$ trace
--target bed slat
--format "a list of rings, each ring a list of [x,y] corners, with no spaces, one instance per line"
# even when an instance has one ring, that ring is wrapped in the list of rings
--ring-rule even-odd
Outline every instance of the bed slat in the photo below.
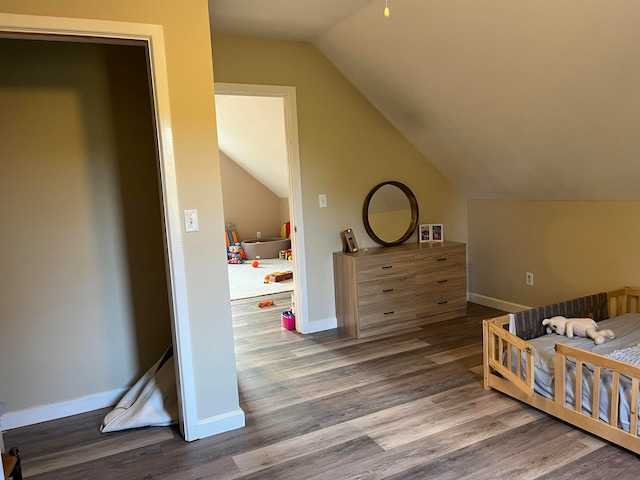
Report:
[[[638,397],[640,385],[640,382],[638,378],[632,378],[632,392],[630,406],[630,432],[633,436],[637,437],[638,423]]]
[[[555,390],[554,394],[556,401],[559,405],[564,406],[566,403],[565,387],[566,369],[566,356],[559,352],[556,345],[555,366]]]
[[[611,403],[610,418],[610,425],[617,427],[618,425],[618,410],[620,393],[619,390],[619,375],[617,372],[613,372],[613,380],[611,390]]]
[[[583,388],[582,381],[582,377],[583,361],[576,361],[576,385],[575,400],[576,398],[575,405],[575,409],[578,413],[582,413],[582,392]]]
[[[592,418],[598,419],[599,415],[600,399],[600,387],[601,367],[594,364],[594,371],[592,389],[591,393],[592,399]]]

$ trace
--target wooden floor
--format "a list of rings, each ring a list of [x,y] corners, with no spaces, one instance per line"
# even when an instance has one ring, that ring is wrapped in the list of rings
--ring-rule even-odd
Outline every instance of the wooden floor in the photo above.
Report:
[[[567,479],[637,478],[640,462],[635,455],[602,441],[498,393],[483,390],[481,383],[481,320],[499,312],[470,303],[467,317],[400,332],[393,337],[356,340],[334,331],[305,336],[280,328],[280,312],[288,307],[289,294],[275,296],[275,307],[257,309],[255,299],[233,302],[233,309],[241,405],[246,414],[246,428],[187,444],[174,428],[153,428],[101,435],[97,430],[105,410],[9,431],[5,436],[5,445],[21,447],[25,478],[66,480],[85,479],[113,480],[162,479],[462,479],[534,478]]]

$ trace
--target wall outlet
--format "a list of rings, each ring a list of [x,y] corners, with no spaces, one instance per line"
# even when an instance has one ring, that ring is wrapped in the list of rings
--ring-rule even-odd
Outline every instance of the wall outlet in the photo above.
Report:
[[[261,232],[258,231],[256,234],[256,238],[261,238]]]
[[[533,273],[531,272],[526,272],[525,281],[527,286],[533,286]]]

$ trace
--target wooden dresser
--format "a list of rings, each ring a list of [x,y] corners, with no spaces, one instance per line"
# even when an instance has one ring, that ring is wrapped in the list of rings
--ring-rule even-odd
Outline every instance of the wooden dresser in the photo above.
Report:
[[[334,268],[337,326],[357,338],[393,332],[411,326],[454,318],[466,315],[466,244],[454,242],[406,244],[400,246],[372,248],[354,253],[334,252]]]

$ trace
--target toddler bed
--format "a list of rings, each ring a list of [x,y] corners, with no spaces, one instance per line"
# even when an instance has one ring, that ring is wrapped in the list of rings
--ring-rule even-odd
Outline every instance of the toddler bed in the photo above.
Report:
[[[483,349],[484,385],[486,389],[493,388],[640,455],[638,408],[640,384],[640,361],[633,363],[635,354],[640,359],[640,335],[640,288],[625,287],[612,292],[597,294],[485,320],[483,324]],[[611,328],[617,337],[598,346],[589,338],[568,338],[554,334],[547,334],[542,320],[556,315],[568,317],[591,317],[598,322],[600,329]],[[615,358],[629,360],[624,362]]]

